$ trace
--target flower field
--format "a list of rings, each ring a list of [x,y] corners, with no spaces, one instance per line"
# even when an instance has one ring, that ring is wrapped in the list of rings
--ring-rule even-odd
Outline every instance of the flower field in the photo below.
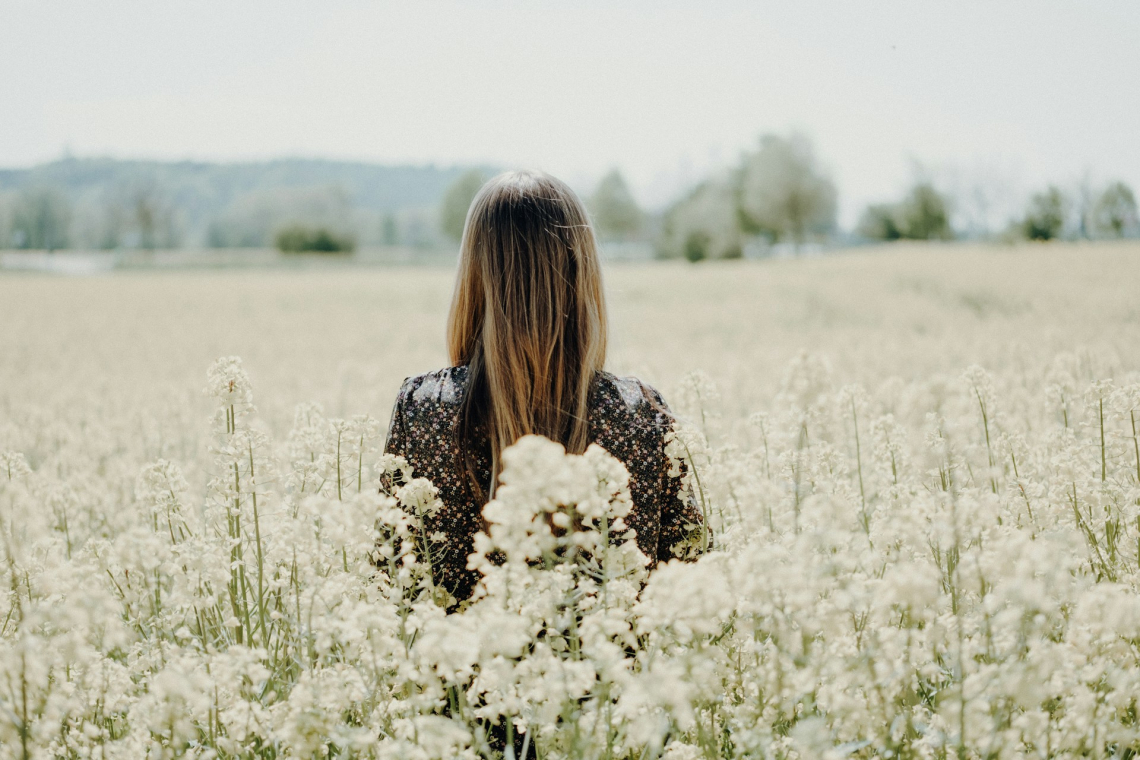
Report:
[[[381,454],[389,409],[402,378],[444,365],[442,330],[453,274],[445,269],[144,273],[84,279],[0,276],[0,760],[11,758],[631,758],[1133,758],[1140,743],[1140,245],[894,248],[810,260],[614,267],[606,272],[614,329],[611,368],[657,385],[682,420],[668,451],[692,464],[687,479],[712,528],[713,548],[694,563],[671,562],[650,573],[622,523],[631,506],[623,468],[598,447],[573,457],[545,439],[525,438],[506,454],[502,487],[484,512],[488,527],[470,561],[484,576],[474,602],[454,614],[430,577],[434,540],[421,526],[436,503],[432,485],[412,474],[403,487],[389,486],[404,462]]]

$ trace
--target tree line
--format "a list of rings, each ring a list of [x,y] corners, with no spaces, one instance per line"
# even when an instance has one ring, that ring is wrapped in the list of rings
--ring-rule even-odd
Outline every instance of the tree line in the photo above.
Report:
[[[450,249],[459,240],[470,201],[494,169],[388,167],[313,161],[286,161],[255,165],[168,165],[71,159],[44,167],[37,175],[17,183],[0,170],[0,247],[44,250],[201,247],[234,248],[275,246],[284,251],[343,252],[360,245]],[[806,136],[795,134],[762,136],[753,150],[744,152],[735,164],[699,182],[661,212],[642,210],[618,169],[608,172],[585,198],[604,243],[635,244],[659,257],[694,261],[760,255],[776,246],[798,251],[808,245],[904,240],[948,240],[962,237],[1009,240],[1096,239],[1140,236],[1136,197],[1128,185],[1118,180],[1097,188],[1086,182],[1074,193],[1053,185],[1031,195],[1022,213],[997,230],[954,227],[955,196],[926,178],[917,180],[898,200],[868,205],[853,230],[841,230],[837,222],[838,191]]]
[[[820,163],[810,140],[802,134],[761,136],[755,149],[744,153],[735,165],[702,181],[659,214],[650,214],[639,207],[619,170],[608,172],[586,199],[602,242],[641,241],[651,246],[658,257],[694,260],[742,258],[749,247],[760,252],[780,245],[796,250],[809,244],[875,242],[902,240],[950,240],[963,237],[1003,240],[1102,239],[1140,235],[1136,198],[1128,185],[1117,180],[1097,189],[1086,184],[1074,195],[1053,185],[1031,196],[1022,214],[998,230],[956,230],[953,223],[954,197],[927,179],[919,179],[896,201],[868,205],[854,230],[840,230],[837,221],[838,190]],[[454,242],[460,238],[467,207],[487,176],[471,170],[451,184],[441,204],[441,228]]]
[[[26,169],[0,169],[0,248],[53,250],[64,249],[262,248],[279,243],[290,247],[342,248],[357,244],[434,248],[444,243],[436,218],[439,201],[449,182],[464,172],[464,167],[396,166],[308,159],[287,159],[248,163],[162,162],[70,157]]]

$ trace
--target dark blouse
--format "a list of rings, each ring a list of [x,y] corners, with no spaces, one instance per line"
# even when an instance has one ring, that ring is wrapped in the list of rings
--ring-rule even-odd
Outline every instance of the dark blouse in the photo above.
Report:
[[[670,463],[664,452],[664,438],[673,425],[670,413],[657,391],[634,378],[622,378],[599,371],[591,389],[589,403],[589,438],[622,462],[629,472],[633,508],[625,522],[636,531],[637,544],[653,565],[677,556],[692,557],[702,542],[703,518],[689,491],[681,492],[681,478],[669,476]],[[392,415],[385,452],[403,456],[412,467],[412,476],[428,478],[436,487],[443,507],[427,519],[427,532],[442,534],[442,554],[433,569],[434,581],[460,600],[470,597],[479,573],[467,569],[467,560],[473,549],[474,537],[482,528],[482,504],[474,502],[459,455],[457,432],[459,413],[467,382],[467,366],[457,366],[406,379],[399,392]],[[489,444],[472,451],[472,464],[485,492],[489,491],[491,463]]]

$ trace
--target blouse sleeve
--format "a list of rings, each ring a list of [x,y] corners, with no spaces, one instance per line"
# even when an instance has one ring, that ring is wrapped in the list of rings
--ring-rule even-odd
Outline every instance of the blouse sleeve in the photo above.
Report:
[[[401,387],[394,404],[391,416],[385,449],[385,453],[404,456],[406,451],[406,432],[404,420],[404,407],[410,388],[410,378],[406,378]]]
[[[405,412],[406,402],[411,391],[411,378],[406,378],[398,394],[392,410],[384,452],[390,454],[407,458],[407,435],[405,419]],[[395,473],[383,477],[382,488],[390,493],[395,487],[403,484],[399,475]]]
[[[650,398],[655,406],[663,434],[659,493],[662,499],[660,507],[660,528],[656,559],[661,562],[676,558],[688,561],[694,560],[711,546],[711,534],[691,488],[685,488],[684,484],[688,471],[688,464],[682,460],[679,464],[679,472],[675,475],[669,474],[673,468],[669,457],[664,450],[664,436],[673,430],[674,418],[663,398],[655,389],[649,387]]]

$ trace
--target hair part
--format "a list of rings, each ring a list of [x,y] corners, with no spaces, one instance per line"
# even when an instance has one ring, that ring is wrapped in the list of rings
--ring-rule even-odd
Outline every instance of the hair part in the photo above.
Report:
[[[468,366],[468,382],[459,417],[459,448],[473,494],[481,500],[493,495],[501,468],[501,452],[525,434],[538,434],[563,444],[570,453],[582,453],[588,444],[588,403],[594,375],[604,367],[607,343],[607,316],[596,240],[584,205],[565,183],[543,172],[521,171],[502,173],[485,184],[470,205],[462,238],[459,271],[448,320],[447,337],[451,363]],[[489,440],[492,460],[490,494],[486,494],[474,473],[470,453],[476,431],[484,432]]]

